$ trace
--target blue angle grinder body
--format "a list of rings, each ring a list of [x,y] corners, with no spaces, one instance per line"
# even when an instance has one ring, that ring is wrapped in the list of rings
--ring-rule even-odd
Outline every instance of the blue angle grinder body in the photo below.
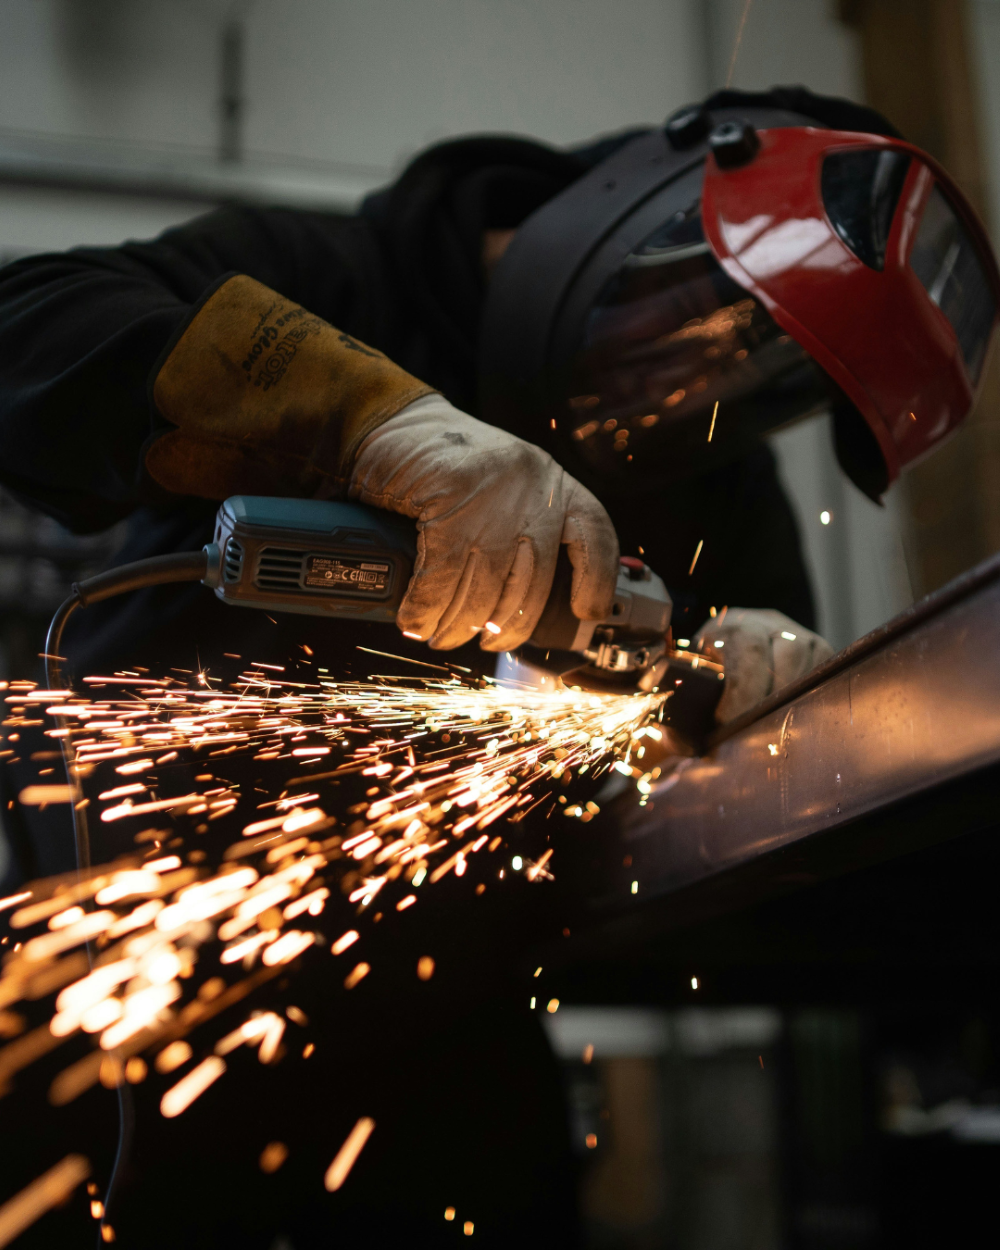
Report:
[[[379,622],[393,622],[415,566],[418,533],[413,520],[359,503],[235,495],[220,506],[212,543],[206,547],[207,567],[203,581],[230,605]],[[572,567],[565,547],[561,548],[550,596],[528,644],[500,657],[497,678],[545,687],[550,682],[608,693],[670,691],[662,719],[683,744],[697,747],[711,731],[724,680],[722,666],[696,653],[674,650],[669,646],[672,602],[663,581],[639,559],[622,557],[612,611],[603,621],[580,621],[570,610]]]

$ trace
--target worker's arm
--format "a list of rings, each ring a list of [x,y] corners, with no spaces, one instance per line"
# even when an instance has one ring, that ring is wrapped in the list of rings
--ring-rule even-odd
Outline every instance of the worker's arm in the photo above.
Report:
[[[357,218],[279,210],[227,209],[205,215],[150,242],[24,258],[0,270],[0,484],[72,529],[83,532],[100,530],[128,514],[143,495],[143,446],[165,424],[149,402],[150,381],[164,349],[189,320],[209,288],[228,272],[246,273],[345,330],[392,348],[393,309],[378,278],[381,264],[369,226]]]
[[[437,399],[434,413],[399,421],[367,449],[366,439],[432,390],[369,345],[357,328],[369,325],[382,345],[392,340],[392,283],[379,280],[383,261],[365,222],[309,214],[233,211],[208,215],[151,243],[25,260],[0,274],[0,480],[17,494],[77,530],[100,529],[125,515],[155,487],[174,495],[219,499],[236,492],[330,497],[348,491],[417,518],[422,530],[417,576],[399,617],[403,625],[445,647],[467,639],[488,620],[501,627],[492,645],[512,646],[526,637],[544,603],[560,542],[566,542],[575,566],[573,605],[579,615],[603,615],[613,596],[618,544],[601,505],[540,450],[482,424]],[[400,474],[401,460],[412,461],[413,474]]]
[[[530,636],[545,606],[561,544],[566,544],[574,570],[571,605],[578,618],[600,619],[611,610],[619,551],[612,524],[598,501],[539,448],[464,414],[378,351],[247,276],[233,276],[211,291],[165,354],[152,387],[156,410],[174,427],[150,445],[145,462],[151,476],[170,493],[220,500],[234,494],[269,494],[298,497],[351,496],[416,519],[419,533],[417,565],[397,618],[401,628],[442,648],[461,645],[480,631],[489,650],[517,646]]]

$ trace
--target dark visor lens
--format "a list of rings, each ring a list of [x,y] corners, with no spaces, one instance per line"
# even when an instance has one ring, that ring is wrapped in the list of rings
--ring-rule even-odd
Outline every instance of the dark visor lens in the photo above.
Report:
[[[996,315],[996,305],[985,268],[969,235],[939,187],[935,184],[927,202],[910,257],[910,265],[931,298],[947,317],[956,335],[972,386],[978,383]]]
[[[821,372],[804,350],[774,322],[760,303],[728,277],[716,261],[701,231],[699,205],[694,205],[655,232],[627,258],[616,276],[607,284],[586,319],[583,340],[572,367],[568,405],[571,436],[579,456],[604,475],[659,474],[683,451],[706,448],[710,437],[720,441],[753,436],[821,407],[829,395]],[[716,430],[711,430],[716,402],[719,406]]]
[[[908,154],[891,150],[864,149],[832,153],[824,159],[821,178],[821,190],[827,214],[840,239],[868,266],[879,271],[884,269],[888,242],[894,217],[911,159]]]

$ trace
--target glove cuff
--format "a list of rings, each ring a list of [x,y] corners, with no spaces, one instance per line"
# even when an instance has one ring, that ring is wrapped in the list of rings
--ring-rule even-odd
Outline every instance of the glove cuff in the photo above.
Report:
[[[154,480],[171,493],[221,500],[233,494],[270,494],[325,498],[341,494],[361,443],[371,432],[415,400],[436,392],[374,350],[246,275],[235,275],[218,286],[192,315],[154,374],[152,401],[159,414],[177,428],[158,438],[146,451],[146,468]]]

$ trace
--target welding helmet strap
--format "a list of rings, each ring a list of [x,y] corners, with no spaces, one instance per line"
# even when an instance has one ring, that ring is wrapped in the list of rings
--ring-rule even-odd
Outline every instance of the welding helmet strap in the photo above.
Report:
[[[890,483],[888,466],[877,439],[861,412],[831,379],[828,383],[832,397],[830,406],[834,449],[838,463],[845,474],[870,500],[881,505]]]

